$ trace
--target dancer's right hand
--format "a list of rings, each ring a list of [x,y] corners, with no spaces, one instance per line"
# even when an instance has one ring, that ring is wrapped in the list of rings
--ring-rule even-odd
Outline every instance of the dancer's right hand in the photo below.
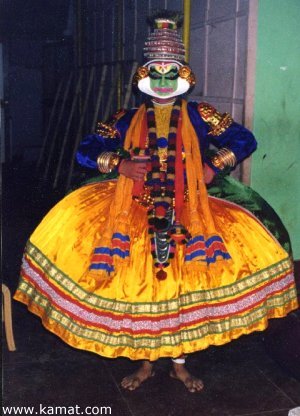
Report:
[[[118,171],[119,169],[119,173],[135,181],[138,181],[143,180],[147,172],[147,163],[128,160],[123,160],[120,165]]]

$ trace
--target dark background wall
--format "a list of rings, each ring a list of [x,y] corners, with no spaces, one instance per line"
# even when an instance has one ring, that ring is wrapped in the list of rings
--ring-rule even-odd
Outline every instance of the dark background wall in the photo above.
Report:
[[[158,10],[183,11],[183,0],[113,0],[109,2],[104,0],[44,0],[10,1],[4,0],[3,11],[4,105],[5,134],[2,139],[6,162],[38,165],[38,179],[49,184],[52,189],[59,187],[67,189],[80,173],[73,159],[79,142],[84,135],[95,130],[97,120],[106,120],[121,107],[126,108],[139,105],[142,98],[139,94],[131,94],[131,80],[136,67],[144,61],[142,53],[145,39],[150,30],[146,18]],[[189,99],[209,102],[222,111],[229,111],[238,122],[244,122],[249,0],[192,0],[191,5],[191,46],[190,63],[197,77],[197,84]],[[242,177],[243,173],[239,167],[235,172],[235,176]]]
[[[105,82],[107,87],[103,94],[108,95],[110,86],[115,79],[115,60],[126,61],[122,66],[123,77],[122,82],[122,93],[124,97],[132,67],[132,61],[141,59],[144,40],[149,28],[146,22],[146,17],[158,8],[181,10],[181,1],[117,0],[109,2],[100,0],[12,0],[4,0],[1,6],[4,71],[4,108],[5,130],[4,145],[6,162],[18,161],[33,162],[37,160],[42,147],[47,125],[60,81],[64,80],[57,106],[57,112],[54,118],[58,120],[60,107],[62,103],[66,85],[72,71],[74,72],[70,90],[66,100],[63,120],[66,125],[79,76],[78,68],[83,66],[86,70],[83,75],[80,91],[80,95],[72,121],[70,135],[75,135],[78,120],[89,78],[89,70],[92,65],[97,65],[96,72],[87,113],[89,113],[83,129],[83,134],[91,130],[92,110],[101,76],[103,63],[109,64]],[[109,110],[113,112],[117,109],[115,93]],[[106,102],[101,103],[99,118],[106,112]],[[57,135],[63,137],[64,130],[62,125]],[[50,135],[55,135],[53,130]]]
[[[1,20],[3,48],[4,72],[4,96],[6,101],[5,110],[5,151],[6,161],[19,160],[24,159],[28,161],[36,159],[43,132],[44,112],[44,85],[43,78],[45,71],[45,53],[47,46],[59,42],[64,43],[68,37],[72,37],[71,29],[68,30],[70,1],[53,0],[49,1],[30,0],[24,1],[20,0],[2,1]]]

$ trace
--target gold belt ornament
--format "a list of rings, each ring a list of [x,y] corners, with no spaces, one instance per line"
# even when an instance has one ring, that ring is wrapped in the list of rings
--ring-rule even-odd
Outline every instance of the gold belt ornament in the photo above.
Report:
[[[152,197],[151,198],[151,193],[152,187],[148,186],[144,186],[144,190],[141,194],[137,196],[133,196],[133,200],[137,202],[140,205],[146,208],[149,208],[154,207],[154,201]],[[189,200],[188,195],[188,188],[185,188],[184,195],[184,202],[186,202]],[[175,198],[173,198],[172,201],[172,206],[174,209],[175,205]],[[165,189],[163,186],[162,191],[163,193]]]

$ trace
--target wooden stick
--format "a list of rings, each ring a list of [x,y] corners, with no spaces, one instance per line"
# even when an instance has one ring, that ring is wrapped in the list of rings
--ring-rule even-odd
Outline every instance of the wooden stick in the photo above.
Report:
[[[183,32],[183,41],[185,48],[185,58],[186,62],[189,62],[190,48],[190,34],[191,14],[191,0],[184,0],[183,5],[184,11]]]
[[[14,338],[12,322],[12,313],[11,300],[11,296],[9,288],[4,284],[2,284],[2,292],[4,300],[4,314],[5,333],[9,352],[10,351],[16,351],[16,348]]]

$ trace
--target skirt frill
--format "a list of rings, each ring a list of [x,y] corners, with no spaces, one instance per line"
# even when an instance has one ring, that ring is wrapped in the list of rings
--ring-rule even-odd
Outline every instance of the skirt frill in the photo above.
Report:
[[[213,213],[217,231],[222,237],[232,260],[202,271],[197,266],[186,268],[184,260],[184,246],[178,245],[165,280],[158,280],[155,276],[149,240],[146,209],[133,201],[129,219],[133,225],[130,230],[130,256],[124,262],[120,262],[114,275],[102,280],[89,270],[94,250],[101,240],[101,234],[108,220],[109,208],[113,198],[116,182],[110,181],[87,185],[69,194],[48,213],[29,239],[25,250],[19,286],[14,298],[26,304],[29,310],[41,318],[44,326],[73,347],[91,351],[109,358],[124,356],[134,360],[142,359],[155,360],[161,357],[175,357],[204,349],[211,345],[222,345],[244,334],[264,330],[268,324],[268,319],[282,317],[297,307],[297,298],[294,281],[292,261],[287,253],[273,236],[250,212],[231,202],[210,196],[210,207]],[[186,206],[183,213],[183,222],[188,224],[189,214]]]

